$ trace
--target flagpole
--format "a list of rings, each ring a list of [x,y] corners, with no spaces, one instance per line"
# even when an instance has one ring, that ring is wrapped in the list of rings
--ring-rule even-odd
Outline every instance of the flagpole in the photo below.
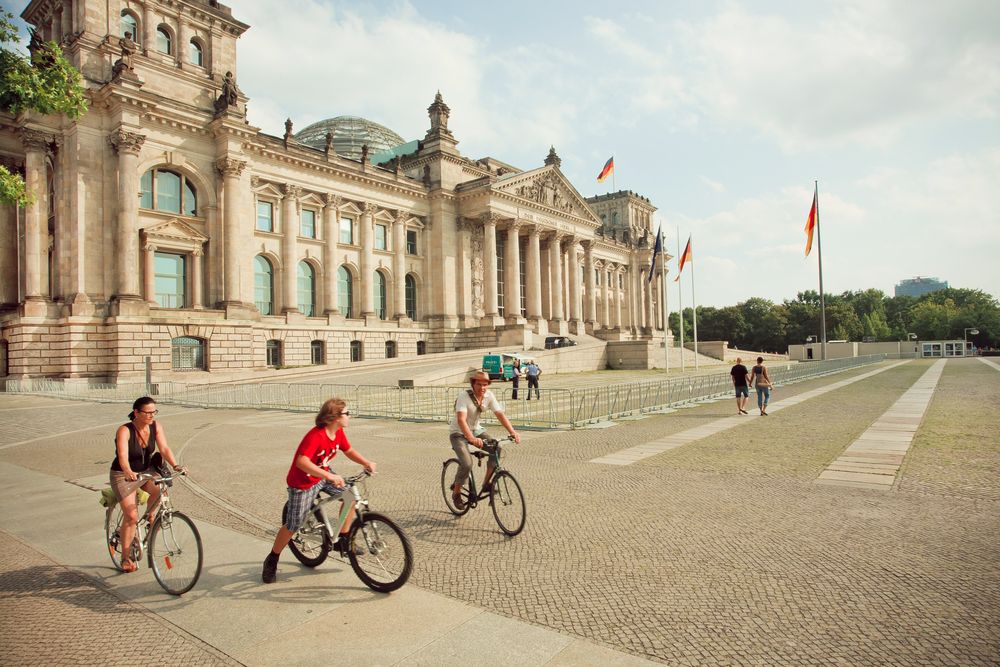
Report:
[[[819,208],[818,199],[818,180],[816,180],[814,196],[816,201],[816,230],[818,259],[819,281],[819,287],[821,311],[821,330],[822,352],[822,360],[827,360],[827,338],[825,314],[825,298],[823,284],[822,257]]]
[[[693,247],[692,249],[691,268],[692,286],[691,284],[692,294],[693,322],[693,333],[695,360],[695,370],[699,369],[698,350],[697,319],[697,310],[695,292],[695,263],[693,260]]]
[[[682,286],[680,280],[680,265],[678,268],[678,286],[679,298],[678,302],[679,318],[680,353],[681,357],[681,372],[685,372],[684,324],[682,300]],[[678,250],[678,262],[680,262],[681,254],[679,228],[678,226],[677,236]]]
[[[612,160],[612,172],[611,170],[613,183],[612,192],[617,192],[616,185],[615,170],[613,160],[614,160],[614,156],[613,154],[611,158]]]
[[[661,279],[663,303],[664,333],[665,365],[665,371],[669,375],[670,367],[670,359],[667,333],[669,330],[669,315],[667,285],[667,272],[665,260],[666,250],[665,235],[661,232],[661,254],[660,258],[661,262]],[[662,230],[662,221],[658,228],[658,230]]]

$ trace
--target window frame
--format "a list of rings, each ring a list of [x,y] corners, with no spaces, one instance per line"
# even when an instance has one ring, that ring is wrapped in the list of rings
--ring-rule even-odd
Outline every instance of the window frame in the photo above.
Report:
[[[303,207],[300,211],[299,218],[299,226],[298,233],[300,237],[312,239],[317,239],[317,233],[316,223],[317,217],[317,211],[310,208]],[[308,216],[312,218],[311,226],[307,229],[305,221]]]
[[[198,189],[193,181],[184,173],[173,169],[156,166],[145,171],[140,178],[140,209],[186,217],[198,217]],[[161,201],[159,173],[172,175],[179,179],[179,189],[178,210],[160,208]],[[188,197],[194,198],[193,206],[189,206]],[[189,212],[189,208],[194,210]]]
[[[404,278],[404,308],[406,316],[410,319],[415,321],[417,318],[417,303],[418,291],[415,277],[411,274],[407,274]]]
[[[183,309],[188,306],[189,298],[189,291],[188,282],[190,277],[188,253],[165,250],[155,250],[153,254],[153,276],[154,298],[158,308],[173,309]],[[158,260],[167,257],[179,259],[180,273],[160,274],[158,267]],[[180,286],[180,293],[160,293],[159,288],[161,278],[173,278]],[[160,297],[179,297],[178,305],[167,305]]]
[[[140,32],[141,25],[139,17],[129,10],[127,9],[122,9],[120,15],[120,23],[119,36],[123,38],[126,32],[125,27],[126,27],[124,19],[127,17],[131,20],[131,38],[137,45],[141,45]]]
[[[418,230],[414,229],[406,229],[405,234],[405,246],[406,244],[405,254],[412,256],[419,256],[419,237]]]
[[[322,365],[326,364],[326,348],[325,341],[317,339],[310,341],[310,360],[312,365]],[[317,351],[319,352],[318,357],[317,356]]]
[[[386,320],[387,316],[388,287],[385,275],[380,271],[373,271],[373,282],[372,286],[373,294],[373,309],[376,316],[381,320]]]
[[[364,361],[364,349],[363,342],[356,339],[349,342],[350,355],[350,360],[352,363]]]
[[[311,317],[315,316],[317,304],[317,273],[315,269],[308,261],[302,260],[296,265],[296,293],[298,304],[298,310],[304,315]],[[303,288],[303,278],[308,278],[310,281],[309,285]],[[303,299],[304,295],[308,296],[308,302],[304,304]],[[307,270],[307,276],[302,275],[303,269]]]
[[[204,47],[197,38],[190,38],[188,45],[188,63],[200,67],[204,68],[204,63],[205,51]],[[192,57],[193,53],[197,53],[197,61]]]
[[[339,221],[338,234],[338,244],[345,245],[355,245],[354,240],[354,219],[346,216],[342,216]],[[345,232],[347,232],[347,240],[345,240]]]
[[[337,271],[338,306],[341,313],[345,319],[353,319],[354,303],[353,305],[354,289],[354,277],[351,271],[345,265],[341,265]],[[346,296],[343,288],[346,284]],[[342,280],[346,275],[346,281]]]
[[[179,336],[171,339],[171,371],[207,371],[206,361],[207,357],[207,341],[203,338],[192,336]],[[185,356],[191,356],[191,365],[185,365]],[[189,354],[185,354],[185,350],[192,350]],[[185,341],[196,341],[189,344]]]
[[[276,368],[282,365],[283,357],[283,342],[279,339],[268,339],[266,342],[266,365],[272,368]]]
[[[385,341],[385,357],[389,359],[398,358],[398,346],[395,340],[390,339]]]
[[[275,207],[274,202],[257,198],[256,214],[255,231],[274,233],[274,213]],[[268,211],[266,219],[268,225],[266,229],[261,227],[261,219],[262,221],[261,210],[261,206],[266,206]]]
[[[273,263],[264,255],[256,255],[254,258],[254,305],[262,315],[269,316],[275,314],[275,306],[274,302],[275,296],[274,282],[275,271]],[[259,301],[259,290],[263,287],[258,282],[258,276],[264,275],[256,269],[258,269],[258,260],[264,262],[268,269],[268,301]],[[260,307],[266,304],[267,309]]]
[[[174,55],[174,38],[171,30],[165,24],[159,24],[156,29],[156,36],[155,51],[164,55]],[[161,45],[165,42],[166,50],[161,49]]]
[[[374,250],[388,251],[388,228],[386,225],[379,223],[375,223],[374,228]]]

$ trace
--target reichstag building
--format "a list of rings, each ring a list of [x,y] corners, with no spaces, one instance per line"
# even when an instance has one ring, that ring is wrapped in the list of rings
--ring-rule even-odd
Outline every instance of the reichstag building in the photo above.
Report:
[[[587,198],[562,174],[557,151],[540,149],[538,165],[523,169],[495,159],[464,157],[449,126],[450,109],[441,93],[429,90],[425,136],[409,140],[372,121],[342,114],[296,132],[288,121],[283,137],[265,134],[246,120],[247,99],[237,84],[237,40],[249,28],[215,0],[32,0],[21,15],[46,40],[56,40],[83,75],[90,108],[81,118],[0,113],[0,162],[23,175],[35,201],[24,209],[0,204],[0,372],[14,378],[41,376],[117,380],[141,377],[148,356],[158,379],[220,378],[272,367],[329,365],[494,346],[539,346],[541,337],[559,333],[651,347],[663,340],[662,275],[647,281],[652,251],[651,201],[628,190]]]

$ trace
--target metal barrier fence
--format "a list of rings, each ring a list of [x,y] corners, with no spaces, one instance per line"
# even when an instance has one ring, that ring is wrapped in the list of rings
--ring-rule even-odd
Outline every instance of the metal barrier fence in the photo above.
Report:
[[[41,378],[5,381],[5,391],[78,400],[131,403],[137,396],[152,395],[159,403],[208,408],[266,409],[313,412],[330,396],[345,398],[353,415],[415,421],[449,421],[460,387],[432,386],[405,388],[375,385],[277,383],[208,385],[175,382],[106,384],[90,384]],[[512,400],[510,387],[493,386],[493,391],[505,406],[506,415],[517,427],[547,429],[580,427],[592,423],[730,396],[733,390],[730,376],[721,369],[715,373],[574,389],[546,388],[530,401],[522,384],[519,400]],[[774,385],[784,385],[883,361],[887,357],[883,354],[825,361],[767,366]]]

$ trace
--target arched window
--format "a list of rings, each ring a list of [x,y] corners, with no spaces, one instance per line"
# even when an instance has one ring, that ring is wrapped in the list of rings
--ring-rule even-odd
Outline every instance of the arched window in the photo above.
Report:
[[[318,340],[314,340],[310,342],[311,363],[314,365],[321,365],[325,363],[325,346],[324,341]]]
[[[378,318],[384,320],[386,319],[386,281],[384,275],[377,270],[374,274],[373,288],[374,308],[375,313]]]
[[[415,278],[409,273],[405,278],[405,306],[406,316],[412,320],[416,320],[417,312],[417,290]]]
[[[363,360],[363,345],[361,341],[357,340],[352,340],[350,343],[350,356],[352,362],[359,362]]]
[[[170,32],[163,26],[159,26],[156,31],[156,50],[160,52],[168,55],[173,53],[172,44],[172,38]]]
[[[282,361],[282,341],[274,339],[266,341],[266,364],[270,367],[276,367],[281,365]]]
[[[417,341],[416,345],[417,355],[422,355],[426,354],[426,342],[421,340],[422,341]]]
[[[205,340],[193,337],[184,336],[171,339],[172,365],[172,370],[205,370]]]
[[[184,176],[171,170],[155,168],[146,172],[142,177],[140,183],[140,207],[184,215],[193,216],[197,215],[197,195],[193,184]]]
[[[269,260],[259,255],[254,258],[254,271],[255,305],[259,312],[263,315],[272,315],[274,310],[273,303],[274,286],[273,275],[273,268]]]
[[[137,43],[141,43],[140,34],[138,30],[138,22],[135,16],[127,10],[121,10],[121,17],[120,36],[123,37],[129,32],[131,39]]]
[[[386,358],[395,358],[397,355],[397,346],[395,341],[391,340],[387,340],[385,343],[385,354]]]
[[[305,316],[313,316],[315,313],[316,292],[315,287],[315,272],[311,265],[304,261],[298,264],[297,281],[297,292],[299,309]]]
[[[203,66],[204,62],[204,55],[202,46],[194,39],[192,39],[189,44],[189,60],[192,65]]]
[[[345,318],[353,318],[353,284],[352,277],[349,270],[345,266],[341,266],[338,270],[338,301],[341,312]]]

